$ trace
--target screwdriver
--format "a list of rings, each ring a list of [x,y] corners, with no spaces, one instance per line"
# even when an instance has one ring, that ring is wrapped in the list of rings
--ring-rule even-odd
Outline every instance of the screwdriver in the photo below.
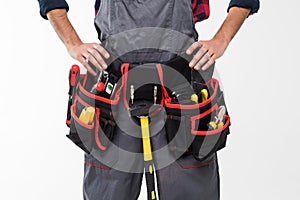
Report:
[[[207,89],[203,89],[201,90],[202,102],[203,102],[207,100],[208,98],[208,90]]]
[[[78,79],[79,80],[80,68],[78,65],[72,65],[69,72],[69,90],[68,95],[69,95],[67,115],[66,123],[68,127],[71,123],[71,106],[73,103],[73,99],[74,88],[77,83]]]
[[[198,95],[194,94],[192,94],[191,97],[191,101],[195,102],[197,105],[198,101]]]
[[[74,87],[76,83],[77,74],[80,73],[80,68],[79,66],[74,64],[73,66],[72,64],[69,74],[69,95],[72,95],[72,92]]]
[[[93,121],[94,116],[95,112],[95,108],[90,106],[88,107],[83,108],[79,117],[79,118],[83,123],[87,124],[91,124]],[[97,95],[104,91],[105,87],[105,84],[103,82],[99,82],[95,84],[90,92],[96,95]],[[99,78],[98,80],[100,80]]]
[[[154,86],[153,94],[154,98],[154,104],[156,104],[157,98],[157,86]]]
[[[130,93],[131,105],[133,105],[134,97],[134,85],[130,85]]]

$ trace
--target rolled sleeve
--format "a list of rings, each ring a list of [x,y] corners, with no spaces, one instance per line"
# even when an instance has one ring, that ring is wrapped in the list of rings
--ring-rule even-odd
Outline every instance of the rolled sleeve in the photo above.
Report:
[[[69,9],[69,7],[66,1],[64,0],[38,0],[40,8],[40,15],[45,19],[47,19],[47,15],[46,17],[47,12],[51,11],[51,10],[60,8],[65,9],[68,11]]]
[[[259,10],[260,5],[260,1],[258,0],[231,0],[229,4],[227,12],[232,7],[239,7],[246,8],[250,9],[250,14],[254,14],[255,13]]]

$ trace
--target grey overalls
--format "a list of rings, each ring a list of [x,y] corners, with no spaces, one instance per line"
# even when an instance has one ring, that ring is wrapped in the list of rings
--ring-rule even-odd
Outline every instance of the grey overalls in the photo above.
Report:
[[[126,31],[146,27],[158,27],[180,32],[195,41],[197,37],[193,21],[191,0],[102,0],[99,11],[95,19],[96,27],[101,41]],[[219,179],[217,158],[215,154],[201,162],[194,159],[193,155],[184,155],[169,165],[156,170],[156,174],[158,189],[158,196],[160,200],[219,200]],[[133,200],[138,199],[142,181],[143,173],[133,173],[121,171],[112,167],[108,167],[103,163],[96,159],[91,155],[85,154],[85,161],[84,190],[84,200]],[[144,62],[162,62],[173,58],[174,54],[162,50],[144,49],[131,52],[122,56],[122,61],[139,63]],[[133,137],[131,132],[135,130],[129,127],[115,130],[113,142],[121,148],[131,152],[141,152],[142,147],[140,138]],[[151,137],[151,141],[153,146],[153,151],[167,145],[165,131],[163,128],[159,133]],[[112,163],[122,162],[122,159],[127,159],[120,155],[113,154],[109,158]],[[128,39],[132,42],[135,38],[131,35]],[[168,37],[171,42],[177,38]],[[158,160],[160,155],[154,155]],[[122,122],[126,125],[126,118]],[[133,167],[136,163],[132,162]],[[134,41],[131,45],[135,45]]]

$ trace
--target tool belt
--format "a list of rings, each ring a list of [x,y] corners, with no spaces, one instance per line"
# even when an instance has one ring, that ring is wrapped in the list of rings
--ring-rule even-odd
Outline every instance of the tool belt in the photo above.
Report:
[[[118,115],[112,107],[124,106],[129,111],[129,115],[153,115],[163,109],[166,111],[166,117],[165,128],[170,150],[175,154],[192,153],[196,159],[200,160],[204,159],[213,153],[225,147],[227,136],[229,134],[230,118],[227,113],[227,109],[222,121],[217,124],[212,124],[219,111],[220,107],[225,107],[224,97],[217,79],[212,78],[213,71],[213,67],[203,74],[191,71],[186,60],[181,58],[176,58],[166,63],[155,63],[139,66],[127,63],[123,63],[117,60],[108,67],[109,73],[112,73],[119,78],[117,86],[111,99],[96,95],[89,92],[91,75],[78,73],[70,72],[70,83],[69,98],[67,118],[67,124],[70,128],[69,134],[66,136],[70,139],[78,146],[88,153],[96,151],[105,152],[114,136],[114,130],[117,125],[113,116]],[[206,90],[208,98],[202,102],[187,102],[178,100],[174,95],[174,89],[181,87],[180,83],[166,83],[170,80],[175,82],[177,78],[167,79],[168,73],[164,64],[177,71],[186,78],[189,83],[192,90]],[[135,84],[136,77],[131,77],[130,70],[135,68],[148,75],[148,77],[143,76],[142,79],[149,77],[156,79],[153,84],[147,84],[134,92],[135,101],[141,100],[153,101],[153,85],[157,86],[157,93],[156,108],[150,112],[146,109],[137,109],[139,113],[135,113],[134,106],[130,104],[130,85]],[[94,108],[95,113],[88,124],[79,119],[83,109],[88,107]],[[171,88],[165,85],[170,85],[175,86]],[[187,85],[182,83],[183,89]]]

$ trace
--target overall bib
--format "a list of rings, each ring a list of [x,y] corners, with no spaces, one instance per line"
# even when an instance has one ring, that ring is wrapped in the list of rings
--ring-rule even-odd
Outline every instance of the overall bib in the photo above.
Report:
[[[112,52],[117,49],[122,48],[126,48],[125,53],[117,56],[121,61],[132,63],[163,62],[170,60],[177,55],[173,52],[166,51],[165,45],[160,49],[147,48],[137,49],[139,44],[138,37],[146,33],[142,28],[157,27],[164,29],[174,31],[191,38],[187,44],[179,48],[180,51],[189,46],[192,42],[197,40],[198,35],[195,29],[193,18],[191,0],[102,0],[99,11],[95,19],[95,25],[98,32],[100,41],[104,43],[104,47],[111,48]],[[213,155],[202,161],[198,161],[191,155],[184,155],[166,167],[156,170],[158,196],[160,200],[180,200],[184,199],[193,200],[219,200],[219,179],[218,166],[216,154]],[[143,173],[129,173],[121,171],[108,167],[89,154],[85,154],[85,161],[84,182],[83,191],[85,200],[134,200],[138,199],[141,187]],[[134,137],[128,133],[133,130],[129,127],[124,129],[116,128],[113,143],[128,151],[137,152],[142,152],[141,138]],[[153,151],[167,145],[165,129],[162,129],[159,133],[151,137]],[[105,42],[116,35],[120,35],[121,38],[128,41],[127,46],[119,46],[117,42],[111,46],[106,46]],[[176,42],[176,35],[174,36],[167,31],[162,33],[162,38],[167,39],[171,42]],[[112,157],[112,162],[118,162],[117,160],[127,159],[117,155]],[[122,34],[135,29],[139,30],[129,34]],[[158,43],[159,46],[163,41]]]

